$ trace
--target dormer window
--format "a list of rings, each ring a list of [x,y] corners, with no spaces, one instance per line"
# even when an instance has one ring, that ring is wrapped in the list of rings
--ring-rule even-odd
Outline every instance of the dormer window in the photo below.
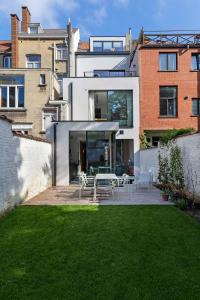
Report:
[[[29,34],[34,34],[32,35],[37,34],[38,34],[38,26],[34,25],[30,25],[28,30]]]

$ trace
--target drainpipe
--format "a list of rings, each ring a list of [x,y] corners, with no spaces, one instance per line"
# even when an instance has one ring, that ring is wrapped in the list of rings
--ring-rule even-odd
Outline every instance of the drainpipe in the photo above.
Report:
[[[57,127],[58,123],[54,123],[53,126],[53,167],[52,186],[56,186],[56,182],[57,172],[57,163],[56,159],[57,153]]]

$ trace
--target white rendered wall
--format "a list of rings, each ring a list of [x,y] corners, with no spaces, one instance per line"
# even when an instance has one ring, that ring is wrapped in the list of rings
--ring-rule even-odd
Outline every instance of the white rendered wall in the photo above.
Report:
[[[177,146],[180,146],[183,159],[184,170],[185,176],[185,181],[186,185],[190,191],[194,192],[200,195],[200,133],[196,134],[180,137],[176,139]],[[162,153],[162,149],[156,148],[151,149],[143,150],[140,153],[141,170],[146,171],[150,169],[153,171],[155,179],[157,179],[159,170],[159,164],[158,159],[159,149]]]
[[[52,181],[51,178],[51,144],[49,143],[33,140],[16,136],[13,136],[11,129],[11,124],[4,120],[0,120],[0,195],[0,212],[1,212],[23,201],[33,197],[44,190],[51,186]]]
[[[129,60],[128,55],[108,55],[102,54],[104,55],[98,54],[100,55],[76,55],[76,77],[84,77],[84,72],[92,72],[95,70],[111,70],[115,69],[122,70],[128,70],[129,68]]]
[[[60,186],[69,185],[69,132],[76,131],[103,131],[107,130],[110,131],[114,131],[118,130],[118,124],[114,122],[62,122],[58,122],[56,131],[57,131],[56,152],[57,153],[56,158],[56,185]],[[52,131],[52,126],[50,130]]]
[[[87,120],[95,121],[91,117],[90,111],[89,107],[90,107],[89,91],[95,90],[99,91],[108,90],[132,90],[133,94],[133,128],[123,128],[124,133],[122,134],[118,131],[116,134],[116,139],[134,139],[134,155],[135,173],[137,173],[139,169],[140,165],[139,156],[140,145],[139,136],[139,79],[136,77],[118,77],[116,78],[64,78],[63,85],[64,83],[63,90],[65,99],[69,99],[69,85],[72,85],[72,101],[73,121],[89,121]]]

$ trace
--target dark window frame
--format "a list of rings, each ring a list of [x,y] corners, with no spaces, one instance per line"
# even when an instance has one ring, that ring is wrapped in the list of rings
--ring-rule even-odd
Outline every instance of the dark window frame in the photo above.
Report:
[[[159,88],[159,117],[162,118],[177,118],[178,116],[178,86],[176,85],[160,85]],[[175,99],[176,103],[175,104],[175,108],[176,110],[174,115],[167,114],[165,115],[161,114],[161,98],[164,99],[168,100],[173,99]],[[160,96],[161,88],[167,88],[165,87],[176,88],[176,98],[168,97],[162,97]]]
[[[122,50],[115,50],[113,52],[120,52],[124,51],[123,42],[124,41],[118,40],[114,41],[108,40],[109,41],[105,40],[107,41],[103,40],[104,41],[100,40],[97,40],[93,41],[93,52],[111,52],[113,51],[110,49],[113,49],[113,48],[115,49],[114,45],[114,43],[119,42],[120,42],[122,46]],[[112,47],[109,49],[111,50],[105,50],[104,47],[104,43],[108,42],[106,43],[112,43]],[[101,43],[101,50],[94,50],[95,47],[94,46],[95,41],[97,43]]]
[[[178,57],[177,52],[159,52],[159,72],[174,72],[178,71]],[[169,69],[169,62],[168,55],[169,55],[172,54],[176,55],[176,67],[173,71],[173,69]],[[167,68],[165,70],[161,70],[160,57],[162,55],[164,55],[162,54],[167,55]]]
[[[191,56],[191,65],[192,71],[200,71],[200,53],[192,53]],[[194,56],[197,57],[196,64],[197,62],[197,67],[195,70],[193,67],[193,58]]]
[[[200,98],[192,98],[192,116],[198,116],[196,117],[200,116]],[[194,114],[193,111],[193,101],[198,101],[197,104],[197,114]]]

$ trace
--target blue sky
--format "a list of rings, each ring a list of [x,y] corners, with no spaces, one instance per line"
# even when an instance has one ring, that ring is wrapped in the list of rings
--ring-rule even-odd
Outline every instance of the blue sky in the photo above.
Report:
[[[119,35],[127,33],[129,27],[132,28],[133,37],[137,37],[138,33],[142,26],[147,30],[196,30],[200,29],[200,21],[199,17],[200,7],[200,0],[9,0],[0,0],[0,39],[10,39],[10,13],[17,13],[21,19],[21,5],[27,5],[32,13],[32,22],[40,22],[44,28],[54,28],[65,27],[69,16],[74,27],[79,27],[81,31],[81,38],[85,40],[90,35],[110,35],[114,34]]]

